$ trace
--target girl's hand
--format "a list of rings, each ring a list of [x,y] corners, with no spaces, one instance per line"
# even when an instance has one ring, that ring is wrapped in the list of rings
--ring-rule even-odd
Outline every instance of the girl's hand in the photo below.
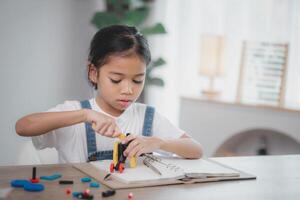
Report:
[[[102,113],[100,113],[90,109],[86,109],[86,120],[87,122],[92,124],[92,127],[94,131],[104,136],[111,137],[116,137],[120,135],[121,134],[120,130],[117,125],[114,118],[113,120],[113,118]]]
[[[131,141],[130,143],[124,152],[124,155],[130,158],[135,156],[137,157],[144,153],[149,153],[154,151],[155,150],[159,149],[164,142],[161,138],[155,137],[151,137],[137,136],[129,135],[121,142],[124,143],[129,143],[127,142]]]

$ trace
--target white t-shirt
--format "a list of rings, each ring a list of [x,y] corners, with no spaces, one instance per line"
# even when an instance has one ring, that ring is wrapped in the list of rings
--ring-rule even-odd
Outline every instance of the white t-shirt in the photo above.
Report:
[[[87,153],[86,132],[84,123],[80,123],[71,126],[60,128],[39,136],[32,137],[33,143],[36,149],[40,150],[46,148],[54,148],[58,151],[59,161],[60,163],[79,162],[86,162],[88,157]],[[134,103],[128,107],[125,112],[117,118],[115,118],[118,126],[123,133],[129,133],[138,135],[142,135],[146,105],[138,103]],[[156,136],[167,139],[175,139],[181,137],[184,133],[184,131],[174,126],[171,122],[156,111],[155,111],[152,130],[154,136]],[[111,138],[96,134],[97,151],[112,150],[114,142],[117,138]],[[66,101],[62,104],[60,104],[55,107],[48,110],[47,112],[72,111],[81,109],[80,101]],[[93,110],[107,114],[97,104],[94,98],[89,100],[89,101]]]

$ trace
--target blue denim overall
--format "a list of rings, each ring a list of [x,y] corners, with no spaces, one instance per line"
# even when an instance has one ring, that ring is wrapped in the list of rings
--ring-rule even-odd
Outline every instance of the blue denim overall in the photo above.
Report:
[[[86,134],[87,147],[88,157],[88,161],[101,160],[112,159],[113,155],[113,151],[111,150],[101,151],[97,151],[96,142],[96,138],[94,130],[92,128],[91,124],[86,122],[85,124]],[[145,136],[152,136],[152,127],[154,114],[155,110],[154,107],[148,106],[146,108],[144,119],[143,130],[142,135]],[[88,109],[92,109],[88,99],[80,102],[82,108]]]

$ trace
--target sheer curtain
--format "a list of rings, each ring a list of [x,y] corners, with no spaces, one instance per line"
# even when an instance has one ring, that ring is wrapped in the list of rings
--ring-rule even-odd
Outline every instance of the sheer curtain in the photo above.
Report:
[[[167,61],[167,65],[162,69],[156,73],[165,80],[166,84],[164,88],[158,88],[152,87],[148,93],[149,102],[153,104],[172,121],[177,125],[179,116],[179,100],[182,95],[197,96],[201,94],[201,89],[207,85],[208,81],[199,75],[198,70],[200,63],[200,40],[201,34],[223,35],[227,41],[225,72],[224,76],[218,79],[215,86],[222,91],[222,99],[230,101],[234,101],[236,96],[241,57],[242,44],[243,40],[260,41],[282,43],[289,43],[289,48],[288,67],[286,88],[285,105],[288,107],[298,106],[300,103],[300,62],[297,56],[300,51],[300,1],[294,0],[190,0],[184,1],[180,0],[168,0],[164,1],[156,1],[153,16],[153,20],[162,21],[166,27],[168,32],[166,36],[150,39],[151,48],[154,55],[162,55]]]

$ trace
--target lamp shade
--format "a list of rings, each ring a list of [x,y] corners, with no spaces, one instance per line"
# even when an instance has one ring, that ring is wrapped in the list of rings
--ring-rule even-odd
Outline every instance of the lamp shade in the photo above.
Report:
[[[224,39],[222,36],[211,36],[203,35],[201,38],[201,48],[200,67],[199,72],[201,75],[213,77],[214,76],[222,75],[224,72],[224,48],[225,44]]]

